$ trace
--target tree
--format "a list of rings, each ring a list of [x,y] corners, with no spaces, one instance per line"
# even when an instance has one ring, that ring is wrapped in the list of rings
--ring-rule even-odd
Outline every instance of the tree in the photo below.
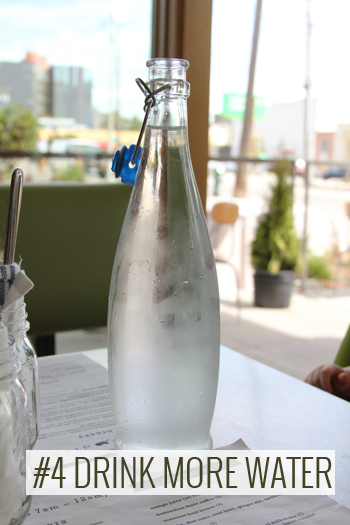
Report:
[[[260,216],[256,232],[255,238],[252,244],[252,261],[253,267],[257,270],[263,270],[275,274],[282,270],[300,270],[300,265],[299,242],[295,231],[293,215],[293,197],[292,188],[288,181],[288,177],[290,174],[290,163],[286,160],[276,163],[274,170],[277,177],[276,183],[272,188],[272,192],[268,204],[268,209],[266,213]]]
[[[113,112],[112,116],[112,120],[116,130],[135,130],[139,131],[141,127],[142,122],[139,117],[135,116],[131,118],[127,118],[122,116],[117,112]],[[104,114],[96,112],[97,120],[97,127],[100,127],[102,129],[108,129],[108,114]]]
[[[31,111],[19,104],[10,104],[0,110],[0,151],[23,151],[28,152],[35,151],[38,138],[38,130],[39,126],[36,118],[31,112]]]

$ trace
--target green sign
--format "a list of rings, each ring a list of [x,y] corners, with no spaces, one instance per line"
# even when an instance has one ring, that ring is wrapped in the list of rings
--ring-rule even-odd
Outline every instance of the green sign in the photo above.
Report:
[[[234,120],[243,120],[245,111],[246,99],[246,94],[241,94],[232,93],[228,94],[224,94],[223,103],[223,111],[221,116],[227,119]],[[254,96],[254,102],[253,121],[261,121],[266,119],[267,112],[267,108],[263,101],[263,97]]]

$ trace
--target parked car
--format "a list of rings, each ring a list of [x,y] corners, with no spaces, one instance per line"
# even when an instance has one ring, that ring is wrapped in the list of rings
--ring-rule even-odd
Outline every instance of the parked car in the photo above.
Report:
[[[37,147],[40,152],[45,153],[49,152],[58,154],[77,155],[82,161],[87,172],[93,174],[97,174],[101,177],[105,176],[106,169],[108,162],[106,159],[97,159],[95,156],[106,153],[101,147],[100,143],[98,141],[85,139],[73,138],[58,138],[53,140],[50,145],[47,141],[39,141]]]
[[[324,172],[322,176],[324,178],[322,179],[339,178],[344,178],[347,176],[347,172],[346,168],[334,167],[336,168],[331,168],[331,169]]]

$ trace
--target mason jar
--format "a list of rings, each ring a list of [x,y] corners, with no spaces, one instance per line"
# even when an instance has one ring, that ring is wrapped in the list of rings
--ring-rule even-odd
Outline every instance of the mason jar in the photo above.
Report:
[[[30,449],[30,443],[28,425],[28,409],[27,396],[22,383],[19,378],[22,368],[19,358],[19,349],[11,335],[9,339],[10,345],[0,349],[0,521],[1,525],[17,525],[23,522],[28,513],[32,497],[26,495],[26,450]]]
[[[1,315],[1,319],[8,331],[9,335],[14,337],[17,346],[19,351],[19,359],[22,365],[22,369],[19,377],[25,389],[27,396],[29,419],[30,445],[32,449],[38,436],[39,420],[38,397],[38,373],[37,358],[35,350],[27,335],[30,325],[27,319],[26,305],[21,298],[2,311]]]

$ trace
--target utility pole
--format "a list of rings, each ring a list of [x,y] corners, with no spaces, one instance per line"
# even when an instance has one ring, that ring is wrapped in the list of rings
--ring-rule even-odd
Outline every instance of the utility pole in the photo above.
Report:
[[[307,15],[306,48],[306,59],[305,100],[304,123],[304,149],[305,171],[305,181],[304,204],[304,221],[303,228],[302,251],[302,264],[301,289],[305,290],[305,282],[308,273],[307,256],[308,215],[309,195],[309,184],[310,186],[309,173],[310,147],[310,120],[311,98],[310,64],[311,62],[311,37],[312,25],[310,13],[310,0],[307,0]]]
[[[109,38],[110,42],[109,51],[109,90],[108,124],[108,152],[111,153],[113,149],[113,142],[114,120],[113,116],[114,104],[114,73],[113,69],[114,61],[114,22],[113,15],[110,15],[110,19]]]
[[[253,42],[251,54],[250,65],[246,103],[240,150],[239,156],[243,158],[249,156],[249,148],[253,116],[253,94],[255,70],[257,54],[259,35],[262,6],[262,0],[257,0],[256,9],[254,31]],[[235,197],[245,197],[246,193],[247,162],[243,161],[238,163],[236,183],[234,193]]]
[[[108,150],[110,153],[114,152],[115,146],[113,139],[115,129],[118,133],[120,126],[120,63],[119,40],[119,36],[120,26],[113,16],[114,15],[110,15],[110,31],[109,35],[110,39],[109,64],[109,97],[108,120]]]

